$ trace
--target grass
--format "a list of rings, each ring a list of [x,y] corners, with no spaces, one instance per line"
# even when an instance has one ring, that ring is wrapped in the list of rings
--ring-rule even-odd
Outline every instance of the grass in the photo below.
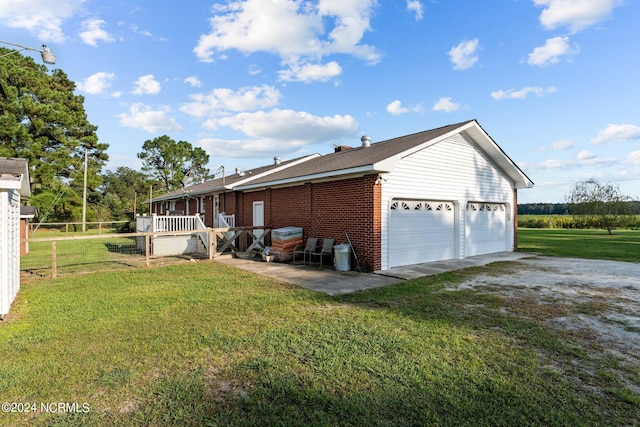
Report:
[[[111,270],[143,265],[145,261],[144,250],[137,250],[134,238],[122,237],[114,237],[95,239],[82,239],[82,236],[77,236],[79,240],[62,240],[56,242],[57,263],[58,275],[93,272],[99,270]],[[29,245],[29,253],[21,257],[21,270],[26,273],[25,277],[31,276],[36,277],[51,277],[52,245],[51,241],[31,241]]]
[[[596,259],[604,259],[634,262],[640,262],[640,231],[634,230],[615,230],[613,235],[609,235],[605,230],[583,229],[518,229],[518,246],[520,251],[527,252],[536,252],[548,255]]]
[[[550,308],[471,291],[446,292],[443,288],[480,272],[503,273],[500,265],[449,273],[341,297],[328,297],[210,261],[150,269],[101,273],[24,284],[8,318],[0,326],[0,386],[4,401],[41,403],[64,402],[90,411],[47,413],[40,410],[26,414],[0,413],[0,425],[125,425],[247,426],[252,425],[629,425],[638,424],[639,394],[620,373],[620,364],[580,336],[550,329],[531,313],[544,318]],[[640,376],[636,366],[624,374],[637,384]]]

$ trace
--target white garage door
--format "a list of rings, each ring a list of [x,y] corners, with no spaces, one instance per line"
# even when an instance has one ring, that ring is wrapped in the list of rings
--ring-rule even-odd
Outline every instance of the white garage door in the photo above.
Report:
[[[452,202],[403,200],[393,200],[391,206],[389,228],[389,266],[394,267],[455,258],[455,223],[454,206]]]
[[[498,203],[487,203],[480,202],[476,203],[467,203],[466,209],[465,230],[465,256],[472,256],[500,252],[508,250],[506,219],[506,205]]]

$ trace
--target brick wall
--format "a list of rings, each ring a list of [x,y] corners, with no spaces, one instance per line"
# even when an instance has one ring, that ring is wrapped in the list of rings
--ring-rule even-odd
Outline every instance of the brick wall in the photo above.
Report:
[[[204,222],[207,227],[213,227],[214,221],[214,196],[205,196],[203,199],[205,204],[204,211],[205,211],[204,218]]]
[[[381,231],[380,202],[380,188],[374,184],[378,175],[371,175],[364,177],[331,182],[313,184],[311,189],[312,207],[310,233],[325,238],[334,238],[336,243],[346,243],[345,231],[348,233],[360,261],[369,270],[377,270],[381,269],[380,250]]]
[[[273,229],[288,226],[298,226],[304,228],[304,237],[333,238],[336,244],[346,243],[345,231],[348,233],[360,261],[369,270],[379,270],[381,266],[380,252],[381,226],[381,200],[380,185],[375,185],[376,175],[370,175],[365,177],[320,183],[307,183],[299,186],[266,190],[248,193],[236,193],[235,213],[238,226],[252,224],[253,201],[263,201],[265,210],[265,225],[270,225]]]
[[[189,215],[194,215],[200,211],[199,207],[198,206],[198,200],[194,199],[188,199],[188,211],[186,208],[184,212],[185,214],[189,211]]]

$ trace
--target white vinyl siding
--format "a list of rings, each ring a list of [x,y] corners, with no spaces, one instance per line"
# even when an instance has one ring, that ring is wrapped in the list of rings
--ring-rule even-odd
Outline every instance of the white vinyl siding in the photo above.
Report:
[[[20,288],[20,217],[19,195],[18,191],[9,189],[0,189],[0,315],[6,315]]]
[[[468,201],[484,201],[504,204],[506,211],[505,244],[506,250],[511,250],[513,238],[512,225],[512,217],[508,212],[512,209],[513,191],[513,184],[478,147],[472,140],[462,134],[457,134],[406,156],[397,163],[392,172],[383,176],[381,210],[382,219],[381,242],[381,266],[383,270],[390,268],[389,260],[390,254],[390,207],[393,199],[420,200],[436,200],[451,201],[454,205],[454,227],[455,237],[453,258],[463,259],[467,256],[465,245],[465,208]]]

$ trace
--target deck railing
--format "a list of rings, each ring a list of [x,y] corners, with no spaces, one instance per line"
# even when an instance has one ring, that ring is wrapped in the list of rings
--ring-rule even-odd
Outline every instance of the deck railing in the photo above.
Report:
[[[196,230],[198,215],[168,215],[164,216],[160,215],[153,215],[152,227],[151,231],[153,232],[157,231],[162,232],[179,231]]]
[[[219,216],[220,228],[235,228],[235,214],[227,215],[229,214],[221,213]]]

